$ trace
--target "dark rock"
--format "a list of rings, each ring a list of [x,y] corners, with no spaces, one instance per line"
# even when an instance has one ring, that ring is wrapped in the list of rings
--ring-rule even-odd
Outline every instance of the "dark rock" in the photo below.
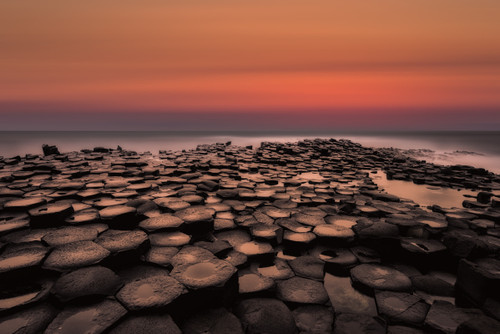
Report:
[[[223,308],[219,308],[215,309],[207,310],[198,313],[188,318],[182,326],[182,333],[187,334],[205,334],[209,333],[218,334],[243,334],[242,325],[237,317]]]
[[[26,211],[30,209],[44,205],[47,201],[43,198],[37,197],[29,197],[27,198],[20,199],[16,199],[6,202],[3,206],[4,210],[15,211]]]
[[[483,305],[483,304],[488,297],[494,298],[500,301],[500,260],[485,258],[474,261],[463,259],[459,262],[456,287],[468,300],[479,306]]]
[[[180,232],[163,232],[159,233],[149,234],[149,239],[152,246],[169,247],[176,247],[185,245],[189,243],[191,239],[190,235]]]
[[[331,333],[333,325],[334,319],[334,314],[332,310],[324,306],[318,305],[306,305],[295,308],[292,312],[298,329],[303,332],[314,334],[324,334]]]
[[[53,283],[51,280],[45,279],[40,279],[31,283],[27,283],[22,279],[12,284],[3,287],[0,297],[0,312],[13,311],[21,307],[38,302],[47,298]]]
[[[121,290],[116,295],[117,299],[129,310],[138,310],[163,307],[169,304],[179,297],[185,290],[184,286],[175,279],[166,275],[155,275],[153,276],[144,278],[125,284]]]
[[[198,263],[203,262],[207,260],[211,260],[216,258],[210,251],[200,247],[196,246],[187,245],[182,248],[172,259],[172,266],[178,266]]]
[[[456,334],[495,334],[500,332],[500,322],[496,320],[486,316],[477,316],[479,317],[474,317],[462,323],[457,327]]]
[[[194,263],[189,263],[175,266],[171,273],[172,276],[187,287],[194,290],[209,287],[215,287],[222,286],[237,272],[236,268],[226,261],[215,259],[210,259],[202,262]]]
[[[0,330],[2,333],[31,334],[43,333],[44,330],[57,314],[57,309],[48,303],[42,303],[37,305],[15,313],[1,317],[0,320]]]
[[[418,297],[414,295],[406,293],[386,291],[375,292],[375,297],[379,314],[386,318],[389,323],[400,323],[414,325],[418,325],[423,324],[430,306],[427,304]]]
[[[44,156],[55,155],[60,155],[60,153],[57,147],[58,146],[53,145],[43,144],[42,147],[42,151],[43,149]]]
[[[324,279],[324,285],[330,299],[332,305],[337,313],[357,313],[366,315],[377,316],[377,310],[374,298],[360,292],[352,287],[350,277],[344,277],[334,276],[327,273]]]
[[[324,262],[321,260],[312,256],[300,256],[289,262],[291,267],[298,276],[309,278],[318,279],[322,279],[324,275]]]
[[[355,333],[372,334],[385,334],[386,330],[385,326],[376,320],[372,317],[364,315],[352,313],[342,313],[336,317],[333,334],[351,334]]]
[[[322,283],[317,281],[298,277],[294,277],[287,280],[281,281],[277,283],[277,294],[279,298],[286,302],[310,304],[324,304],[329,300],[328,295]]]
[[[86,240],[91,241],[97,238],[98,232],[96,229],[87,227],[63,227],[59,229],[54,230],[46,234],[41,240],[52,247],[62,246],[62,245],[78,241],[84,241]]]
[[[250,272],[245,273],[240,271],[239,274],[238,284],[239,286],[239,294],[248,294],[260,292],[264,291],[269,290],[274,287],[274,280],[268,277],[263,276],[259,274]]]
[[[120,322],[117,326],[112,329],[108,334],[128,334],[151,333],[174,334],[183,334],[170,315],[166,314],[148,314],[146,315],[133,315]]]
[[[0,274],[11,272],[23,272],[30,269],[40,265],[48,251],[48,249],[38,243],[33,243],[29,244],[20,244],[20,247],[11,248],[4,251],[0,257]]]
[[[117,290],[121,287],[121,280],[114,272],[107,268],[100,266],[93,266],[89,267],[78,269],[62,276],[58,279],[52,289],[52,291],[59,300],[66,302],[80,297],[101,295],[103,296],[114,295]]]
[[[161,215],[149,218],[140,222],[139,226],[149,232],[158,230],[167,229],[171,229],[178,228],[183,223],[182,219],[176,216],[169,214],[161,214]]]
[[[260,298],[242,300],[235,308],[235,313],[241,321],[244,332],[248,334],[261,334],[265,333],[284,334],[293,334],[297,333],[297,330],[293,316],[290,311],[284,303],[276,299]]]
[[[48,326],[44,333],[48,334],[63,333],[75,333],[75,327],[83,333],[94,334],[101,333],[110,327],[126,314],[128,312],[118,302],[110,300],[104,300],[100,302],[86,306],[72,306],[65,309],[57,315],[57,316]]]
[[[370,293],[374,289],[392,291],[409,291],[412,286],[411,280],[406,275],[399,271],[388,267],[372,264],[363,264],[353,268],[351,271],[351,278],[355,287],[363,291]]]
[[[79,241],[58,247],[56,247],[49,255],[43,265],[44,268],[58,271],[65,271],[74,269],[85,266],[96,264],[98,263],[110,255],[110,251],[91,241]]]
[[[455,290],[453,285],[437,277],[429,275],[419,275],[417,276],[412,276],[411,279],[413,285],[416,290],[419,290],[432,295],[443,296],[454,296]]]
[[[186,233],[191,234],[202,234],[213,230],[213,217],[215,213],[215,210],[208,207],[200,206],[193,206],[176,212],[175,215],[183,220],[184,224],[181,229]]]
[[[462,323],[481,314],[480,310],[474,309],[470,309],[458,308],[450,303],[443,301],[435,301],[432,305],[427,315],[425,322],[426,328],[441,333],[452,334],[456,333],[458,326]]]
[[[65,219],[72,215],[74,211],[72,205],[66,203],[58,202],[50,203],[45,206],[32,209],[29,212],[31,218],[30,223],[33,227],[62,225]]]

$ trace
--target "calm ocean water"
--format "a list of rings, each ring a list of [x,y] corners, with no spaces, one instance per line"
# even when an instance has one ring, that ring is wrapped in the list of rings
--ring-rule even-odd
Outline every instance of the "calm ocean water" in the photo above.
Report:
[[[500,131],[492,132],[326,132],[313,133],[309,132],[164,132],[157,131],[145,132],[124,131],[96,132],[75,131],[67,132],[25,131],[13,131],[11,132],[0,132],[0,156],[8,157],[30,153],[37,154],[42,154],[41,145],[45,143],[58,146],[61,152],[73,151],[100,146],[116,148],[119,144],[122,148],[140,152],[149,151],[154,154],[161,150],[172,150],[193,149],[199,144],[231,141],[236,145],[258,145],[263,141],[274,141],[283,142],[296,141],[307,138],[325,138],[348,139],[370,147],[390,147],[406,149],[431,149],[434,153],[422,155],[422,159],[439,164],[465,164],[484,168],[500,174]]]

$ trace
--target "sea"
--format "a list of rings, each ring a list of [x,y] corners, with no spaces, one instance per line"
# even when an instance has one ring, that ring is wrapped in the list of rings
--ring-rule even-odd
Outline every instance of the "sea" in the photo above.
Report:
[[[226,131],[222,132],[206,131],[1,131],[0,136],[0,155],[6,158],[26,154],[42,154],[42,144],[56,145],[61,152],[77,151],[88,148],[100,147],[115,148],[120,145],[123,149],[156,154],[161,150],[185,150],[194,149],[200,144],[222,143],[231,142],[235,145],[245,146],[250,145],[257,147],[262,141],[285,142],[294,142],[306,139],[323,138],[346,139],[356,142],[368,147],[381,148],[397,148],[407,150],[415,158],[442,165],[454,165],[458,164],[484,168],[500,175],[500,131],[396,131],[386,132],[354,131],[315,132],[251,131],[246,132]]]

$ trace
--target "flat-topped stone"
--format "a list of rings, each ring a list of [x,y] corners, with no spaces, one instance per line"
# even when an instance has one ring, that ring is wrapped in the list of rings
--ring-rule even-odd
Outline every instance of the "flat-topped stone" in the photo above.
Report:
[[[333,328],[334,316],[333,310],[321,305],[304,305],[296,308],[292,311],[297,327],[301,332],[310,333],[321,334],[331,333]]]
[[[46,199],[42,197],[29,197],[27,198],[17,199],[6,202],[3,206],[4,210],[23,211],[24,211],[40,206],[44,205],[46,203]]]
[[[386,318],[390,323],[401,323],[413,325],[419,325],[423,324],[430,306],[427,304],[417,296],[408,293],[387,291],[380,291],[375,293],[375,297],[379,314]]]
[[[166,314],[150,314],[142,315],[132,315],[123,320],[108,333],[111,334],[127,334],[150,333],[175,334],[183,334],[170,315]]]
[[[66,227],[63,227],[52,231],[46,234],[41,240],[52,247],[62,246],[62,245],[78,241],[83,241],[87,240],[91,241],[97,238],[98,232],[95,228],[89,227],[75,227],[70,226]]]
[[[121,290],[116,295],[117,299],[129,310],[139,310],[143,309],[163,307],[171,303],[185,291],[185,287],[172,277],[164,275],[155,275],[153,276],[144,278],[125,284]]]
[[[148,241],[148,235],[144,231],[138,230],[125,231],[121,230],[111,230],[111,229],[102,233],[95,241],[99,245],[110,251],[110,252],[115,253],[138,248],[142,245]]]
[[[112,296],[121,286],[121,279],[111,270],[105,267],[99,266],[91,266],[84,268],[78,269],[62,276],[57,280],[52,288],[53,294],[60,300],[64,302],[80,297],[101,295],[99,296]]]
[[[288,302],[310,304],[324,304],[329,300],[328,295],[322,283],[317,281],[300,277],[294,277],[277,283],[277,296],[284,301]]]
[[[179,227],[184,221],[180,218],[171,214],[165,213],[167,214],[163,214],[153,217],[149,218],[140,222],[139,225],[140,227],[149,232],[164,229],[174,229]]]
[[[386,330],[385,326],[374,318],[370,316],[354,313],[342,313],[336,318],[333,333],[338,334],[351,334],[355,333],[372,334],[385,334]]]
[[[0,317],[0,331],[3,333],[27,333],[42,333],[47,326],[53,319],[57,315],[58,311],[55,307],[46,302],[42,303],[39,303],[34,306],[28,308],[11,314]]]
[[[237,304],[235,308],[235,313],[240,320],[245,333],[252,334],[272,333],[277,334],[293,334],[297,333],[297,330],[293,316],[287,306],[281,300],[266,298],[254,298],[252,299],[246,299]]]
[[[236,272],[236,268],[227,261],[216,259],[212,259],[201,262],[175,266],[170,275],[175,278],[187,287],[191,289],[199,289],[209,287],[215,287],[224,285]]]
[[[149,235],[149,239],[152,246],[171,247],[177,247],[185,245],[189,243],[191,239],[190,235],[180,232],[162,232],[158,233],[154,233]]]
[[[242,325],[237,317],[223,308],[218,308],[214,309],[210,309],[198,312],[187,319],[182,326],[182,333],[187,334],[205,334],[209,333],[228,334],[243,334]]]
[[[5,250],[0,256],[0,273],[4,273],[18,270],[23,269],[31,268],[40,265],[48,251],[47,248],[38,243],[31,244],[27,244],[24,246]]]
[[[52,251],[44,262],[43,268],[60,271],[65,271],[91,265],[98,263],[110,255],[110,251],[91,241],[79,241],[58,247],[57,247]]]
[[[359,288],[366,291],[372,291],[375,289],[393,291],[407,291],[411,289],[412,285],[411,281],[408,276],[395,269],[384,266],[373,264],[362,264],[351,269],[351,277],[354,285]]]
[[[96,334],[104,332],[104,331],[115,323],[127,313],[126,309],[121,304],[116,301],[104,299],[103,301],[93,304],[85,306],[73,306],[66,308],[58,314],[56,318],[50,323],[44,333],[49,334],[75,334],[79,333],[84,334]]]

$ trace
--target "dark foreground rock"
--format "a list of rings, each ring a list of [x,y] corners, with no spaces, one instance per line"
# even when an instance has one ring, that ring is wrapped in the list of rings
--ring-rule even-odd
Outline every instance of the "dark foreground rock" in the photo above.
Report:
[[[241,147],[226,143],[199,146],[193,150],[144,153],[102,147],[76,152],[60,152],[54,147],[45,147],[43,156],[31,155],[0,159],[0,333],[273,333],[498,333],[500,317],[500,176],[471,166],[440,166],[417,160],[397,149],[372,149],[346,140],[316,139],[290,143],[263,143],[257,147]],[[457,207],[422,206],[405,197],[390,194],[392,179],[425,192],[434,187],[456,188]],[[382,189],[376,181],[385,174],[388,189]]]

